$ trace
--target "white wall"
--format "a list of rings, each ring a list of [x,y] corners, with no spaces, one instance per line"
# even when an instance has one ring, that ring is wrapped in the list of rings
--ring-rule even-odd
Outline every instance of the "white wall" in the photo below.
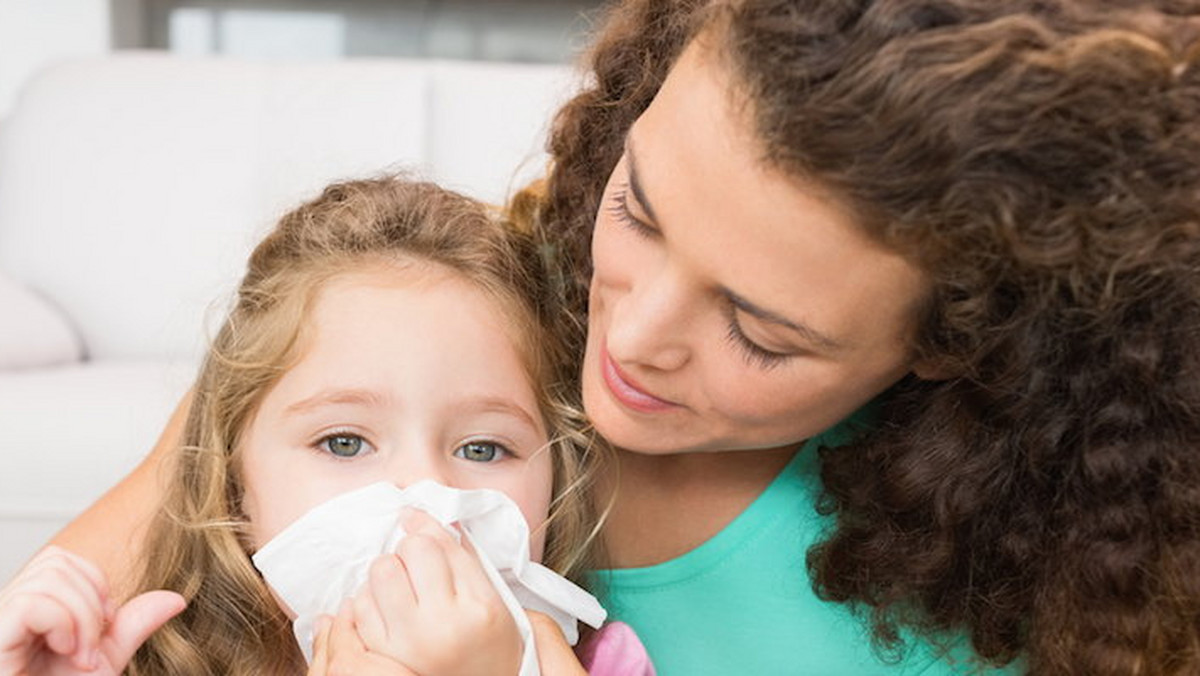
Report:
[[[110,0],[0,0],[0,124],[10,109],[22,84],[33,71],[57,59],[64,57],[105,52],[110,49]]]

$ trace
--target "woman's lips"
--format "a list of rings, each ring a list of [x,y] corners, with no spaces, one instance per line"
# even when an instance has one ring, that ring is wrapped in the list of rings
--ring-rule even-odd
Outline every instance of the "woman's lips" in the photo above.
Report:
[[[620,403],[632,409],[643,412],[659,412],[679,406],[674,403],[654,396],[646,392],[628,378],[619,368],[605,349],[602,354],[602,372],[603,378],[609,390]]]

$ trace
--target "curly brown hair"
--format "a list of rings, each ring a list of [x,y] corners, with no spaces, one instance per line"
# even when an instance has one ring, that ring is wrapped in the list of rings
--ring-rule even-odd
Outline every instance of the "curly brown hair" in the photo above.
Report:
[[[594,80],[557,116],[550,144],[553,162],[539,216],[564,232],[566,253],[577,265],[576,300],[586,299],[589,235],[606,180],[619,158],[626,131],[650,102],[682,48],[702,31],[713,40],[748,102],[766,165],[829,188],[855,211],[865,232],[920,266],[933,284],[913,349],[917,357],[937,361],[947,377],[936,381],[908,377],[883,397],[876,428],[853,445],[821,450],[824,492],[819,506],[837,525],[807,556],[816,589],[827,600],[851,603],[869,614],[881,650],[901,648],[901,626],[935,635],[966,631],[981,658],[1000,665],[1020,657],[1033,674],[1200,674],[1200,63],[1195,2],[1028,0],[631,0],[613,9],[589,59]]]
[[[547,284],[549,259],[538,251],[539,234],[522,231],[473,200],[430,183],[388,177],[331,184],[320,196],[290,212],[254,250],[234,304],[201,366],[180,445],[173,456],[166,498],[148,534],[146,550],[155,554],[144,563],[138,589],[171,589],[188,599],[186,610],[154,633],[136,654],[129,671],[133,674],[299,674],[305,666],[288,621],[252,563],[248,520],[243,510],[240,439],[256,410],[273,385],[302,356],[307,343],[306,318],[323,283],[364,264],[401,265],[416,259],[443,267],[494,299],[513,326],[512,336],[528,370],[550,437],[554,496],[546,526],[544,564],[576,580],[591,566],[598,518],[586,494],[601,447],[593,445],[584,425],[569,334],[579,331]]]

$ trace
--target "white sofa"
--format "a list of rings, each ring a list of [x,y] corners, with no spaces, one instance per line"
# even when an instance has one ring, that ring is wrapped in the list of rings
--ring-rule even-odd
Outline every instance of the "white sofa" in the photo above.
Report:
[[[577,85],[575,73],[565,66],[383,60],[318,63],[275,63],[185,59],[157,53],[123,53],[57,64],[32,78],[8,119],[0,120],[0,583],[58,529],[132,468],[153,444],[170,411],[187,388],[205,344],[234,289],[248,251],[278,215],[334,179],[408,168],[475,196],[495,202],[543,170],[542,141],[553,110]]]

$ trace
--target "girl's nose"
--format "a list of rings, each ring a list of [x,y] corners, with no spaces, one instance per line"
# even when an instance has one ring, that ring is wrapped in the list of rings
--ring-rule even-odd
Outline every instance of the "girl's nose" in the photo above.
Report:
[[[405,488],[424,480],[430,480],[445,485],[452,485],[452,479],[448,473],[440,450],[431,446],[423,445],[419,447],[411,447],[406,452],[395,454],[387,469],[387,476],[382,478],[393,483],[400,488]]]

